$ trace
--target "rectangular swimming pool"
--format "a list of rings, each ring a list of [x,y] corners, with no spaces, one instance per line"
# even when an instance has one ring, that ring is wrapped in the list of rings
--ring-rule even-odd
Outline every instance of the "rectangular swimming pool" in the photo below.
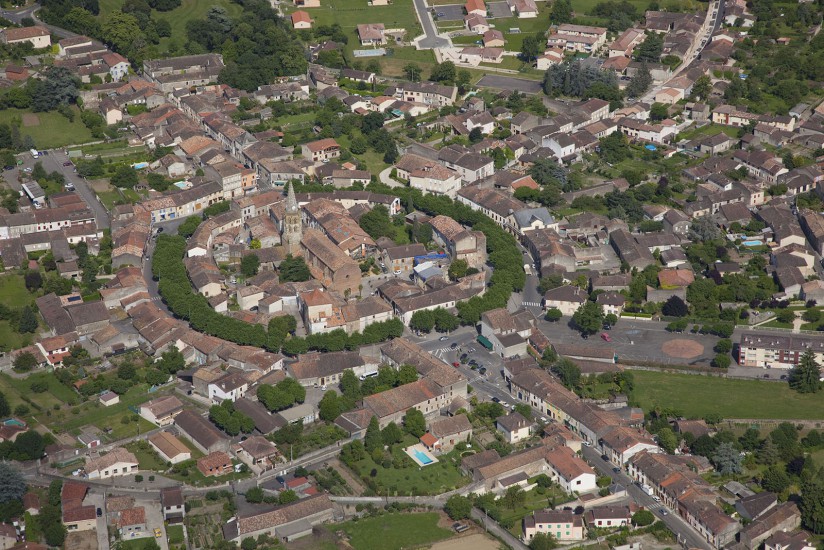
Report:
[[[418,449],[414,449],[413,452],[415,456],[418,461],[425,465],[431,464],[433,461],[429,456]]]

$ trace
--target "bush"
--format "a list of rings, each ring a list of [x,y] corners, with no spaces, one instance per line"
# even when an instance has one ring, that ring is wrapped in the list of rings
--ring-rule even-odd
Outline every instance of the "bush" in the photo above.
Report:
[[[639,510],[633,514],[632,519],[632,523],[637,526],[642,527],[650,525],[655,521],[655,518],[651,511],[645,510]]]

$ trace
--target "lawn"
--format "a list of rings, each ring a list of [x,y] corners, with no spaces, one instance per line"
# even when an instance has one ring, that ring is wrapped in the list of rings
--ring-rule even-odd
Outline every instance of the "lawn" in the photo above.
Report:
[[[701,418],[709,413],[719,413],[723,418],[815,419],[824,418],[824,403],[818,394],[799,394],[793,391],[785,383],[750,380],[736,380],[702,376],[640,371],[633,371],[635,382],[634,397],[644,410],[651,410],[656,406],[677,410],[686,417]]]
[[[356,550],[370,550],[378,548],[385,550],[398,550],[428,545],[452,537],[452,532],[437,526],[439,515],[433,512],[428,513],[412,514],[393,513],[366,519],[339,524],[334,528],[345,531],[350,538],[349,543]]]
[[[143,441],[135,441],[126,445],[125,448],[134,454],[138,461],[140,470],[148,470],[162,472],[166,471],[167,465],[147,442]]]
[[[23,379],[13,378],[5,374],[0,375],[0,380],[3,386],[9,386],[20,395],[30,398],[43,408],[48,408],[54,405],[72,404],[78,402],[79,398],[73,390],[61,383],[53,373],[48,372],[36,372]],[[46,382],[48,390],[42,393],[33,393],[31,390],[31,384],[40,381]]]
[[[9,321],[4,320],[0,320],[0,351],[9,351],[15,349],[19,349],[28,345],[31,343],[31,335],[24,336],[14,330]]]
[[[155,539],[152,537],[143,537],[134,539],[121,540],[119,546],[120,550],[143,550],[150,541]]]
[[[225,8],[231,19],[240,14],[241,10],[237,3],[230,0],[182,0],[181,6],[169,12],[162,12],[152,11],[152,19],[167,19],[171,26],[171,38],[161,38],[159,46],[161,50],[167,48],[173,39],[179,44],[187,42],[186,23],[191,20],[204,18],[213,5]],[[106,15],[121,8],[125,0],[100,0],[100,18],[105,19]]]
[[[0,277],[0,302],[9,307],[15,308],[19,308],[33,303],[33,297],[28,291],[25,285],[25,282],[22,276],[13,274],[7,274]]]
[[[166,527],[167,538],[169,544],[180,544],[184,542],[184,533],[182,525],[171,525]]]
[[[75,114],[73,123],[57,112],[43,112],[34,114],[37,118],[37,124],[29,126],[19,123],[20,135],[31,135],[38,149],[49,149],[63,147],[67,145],[88,142],[94,139],[89,131],[81,121],[77,107],[71,107]],[[0,123],[22,122],[24,115],[32,115],[30,111],[10,108],[0,109]]]
[[[418,467],[402,450],[418,441],[408,435],[402,444],[393,446],[392,451],[393,459],[402,459],[404,463],[413,464],[402,468],[396,468],[392,465],[388,468],[384,468],[382,464],[376,464],[369,455],[355,465],[358,476],[369,476],[374,469],[376,473],[374,479],[382,493],[388,490],[390,494],[403,495],[416,495],[439,494],[463,486],[470,480],[462,475],[458,469],[460,458],[459,454],[456,450],[447,455],[438,456],[438,462],[424,467]]]
[[[147,393],[147,384],[137,384],[125,394],[121,396],[118,404],[105,408],[96,401],[89,402],[72,410],[70,415],[62,415],[58,418],[52,417],[51,428],[66,431],[80,430],[83,426],[93,425],[100,429],[111,428],[111,433],[107,435],[112,441],[145,433],[156,427],[129,409],[130,406],[135,407],[160,395]],[[124,418],[132,419],[137,416],[138,421],[124,422]]]

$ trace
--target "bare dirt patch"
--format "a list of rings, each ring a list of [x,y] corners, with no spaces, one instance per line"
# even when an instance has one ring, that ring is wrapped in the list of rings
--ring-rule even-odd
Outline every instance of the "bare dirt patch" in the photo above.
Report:
[[[114,189],[109,183],[108,179],[97,179],[93,180],[88,180],[89,185],[90,184],[94,191],[98,193],[111,191]]]
[[[690,359],[700,356],[704,351],[704,345],[696,341],[685,339],[676,339],[665,342],[662,346],[662,350],[668,357],[683,359]]]
[[[65,547],[79,550],[98,550],[98,542],[95,530],[91,530],[89,531],[76,531],[68,533],[65,540]]]
[[[38,115],[31,113],[24,113],[22,116],[22,126],[26,127],[40,126],[40,120]]]
[[[483,534],[479,533],[462,537],[450,539],[436,543],[431,548],[431,550],[498,550],[500,543],[494,539]]]

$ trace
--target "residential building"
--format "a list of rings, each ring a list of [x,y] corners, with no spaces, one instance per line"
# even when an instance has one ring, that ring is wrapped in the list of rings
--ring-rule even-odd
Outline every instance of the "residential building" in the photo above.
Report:
[[[448,453],[460,442],[469,442],[472,436],[473,432],[472,426],[465,414],[458,414],[454,416],[437,418],[431,421],[428,428],[428,432],[438,440],[441,452]]]
[[[202,452],[207,454],[217,450],[227,451],[229,446],[228,439],[206,419],[193,411],[186,409],[176,416],[174,421],[175,425],[182,434],[186,437]]]
[[[169,432],[165,431],[161,431],[149,436],[148,441],[162,459],[166,462],[174,464],[191,459],[191,451],[182,442]]]
[[[585,535],[583,517],[566,510],[544,510],[535,512],[530,516],[526,516],[523,520],[523,540],[528,543],[536,534],[541,533],[552,535],[554,539],[562,543],[583,540]]]
[[[572,316],[589,298],[588,293],[574,285],[564,285],[547,291],[544,296],[544,301],[543,305],[546,310],[551,309],[559,309],[564,316]]]
[[[326,494],[317,494],[287,505],[280,506],[270,511],[241,514],[231,519],[223,527],[224,539],[239,545],[244,538],[256,538],[263,534],[270,535],[287,542],[311,534],[313,526],[331,521],[334,517],[334,506]]]
[[[26,42],[30,43],[35,49],[47,48],[51,46],[51,38],[49,30],[41,26],[33,26],[29,27],[10,27],[0,31],[0,42],[10,45],[17,45]]]
[[[162,510],[163,514],[163,519],[171,524],[178,523],[182,521],[185,516],[185,505],[181,487],[170,487],[162,488],[160,493]]]
[[[231,457],[226,453],[222,451],[215,451],[197,460],[197,469],[206,477],[217,477],[228,474],[233,472],[233,466]]]
[[[121,447],[118,447],[99,457],[87,459],[85,467],[86,474],[89,479],[106,479],[111,477],[127,475],[138,471],[138,462],[134,454]]]
[[[176,415],[180,413],[183,409],[183,404],[181,400],[175,396],[171,395],[157,398],[146,403],[140,406],[140,415],[148,421],[161,427],[167,426],[172,424]]]
[[[511,444],[519,443],[529,438],[533,423],[517,412],[512,412],[496,419],[496,426],[497,430],[503,433],[506,441]]]

